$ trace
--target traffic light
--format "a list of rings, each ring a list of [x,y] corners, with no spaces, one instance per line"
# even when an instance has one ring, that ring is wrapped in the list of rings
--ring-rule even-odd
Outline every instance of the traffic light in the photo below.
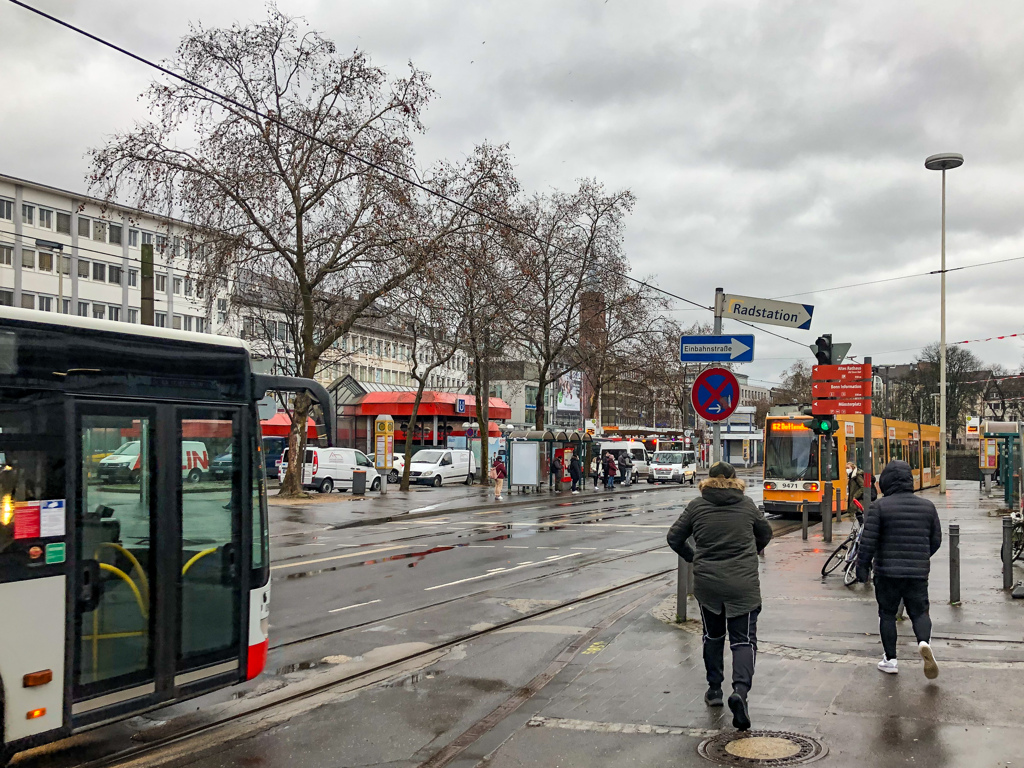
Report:
[[[838,423],[834,416],[830,415],[816,415],[812,417],[812,429],[816,435],[825,436],[831,436],[836,434],[838,430]]]
[[[819,336],[814,345],[811,347],[820,365],[829,365],[833,364],[833,347],[831,334],[824,334]]]

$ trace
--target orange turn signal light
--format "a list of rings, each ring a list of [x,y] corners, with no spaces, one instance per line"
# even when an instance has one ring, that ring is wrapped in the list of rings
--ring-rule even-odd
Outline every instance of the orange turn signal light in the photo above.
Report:
[[[47,710],[44,708],[39,708],[29,711],[26,715],[26,719],[36,719],[45,715]]]
[[[23,687],[27,688],[44,685],[50,683],[53,678],[53,674],[50,669],[43,670],[23,675]]]

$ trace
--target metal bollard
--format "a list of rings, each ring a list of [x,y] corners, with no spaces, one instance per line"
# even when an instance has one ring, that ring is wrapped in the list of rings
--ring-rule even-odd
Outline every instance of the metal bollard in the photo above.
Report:
[[[1010,517],[1003,517],[1002,538],[1003,589],[1011,589],[1013,586],[1013,560],[1012,545],[1013,523]]]
[[[687,621],[687,597],[692,588],[692,564],[686,562],[682,557],[678,557],[677,580],[677,608],[676,621],[681,623]]]
[[[832,496],[831,489],[827,489],[828,491],[823,497],[820,507],[820,513],[822,524],[822,530],[824,542],[828,543],[832,543],[832,534],[833,512],[831,508],[832,504]]]
[[[836,522],[842,522],[843,515],[842,498],[841,489],[836,487],[835,492],[836,499],[835,512],[835,518]]]
[[[960,592],[960,530],[958,524],[950,524],[949,529],[950,585],[950,604],[955,605],[959,605],[961,601]]]
[[[809,511],[806,504],[801,504],[802,526],[802,540],[807,541],[808,539]]]

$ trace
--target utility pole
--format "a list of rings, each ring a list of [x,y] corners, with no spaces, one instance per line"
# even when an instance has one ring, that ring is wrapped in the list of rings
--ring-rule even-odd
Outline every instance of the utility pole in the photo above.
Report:
[[[141,282],[140,286],[141,296],[141,313],[140,324],[152,326],[155,324],[154,301],[154,280],[153,243],[141,245]]]
[[[722,332],[722,319],[724,299],[724,291],[722,287],[716,288],[714,310],[714,322],[713,335],[720,336]],[[721,461],[721,427],[719,421],[715,421],[712,428],[713,432],[712,464]]]
[[[871,490],[874,481],[873,474],[872,448],[873,444],[872,433],[872,416],[869,409],[864,415],[864,434],[863,469],[865,485],[862,502],[865,514],[870,504]],[[872,358],[867,355],[864,359],[864,364],[870,372],[874,370],[871,366]],[[873,374],[871,374],[871,385],[873,389]]]

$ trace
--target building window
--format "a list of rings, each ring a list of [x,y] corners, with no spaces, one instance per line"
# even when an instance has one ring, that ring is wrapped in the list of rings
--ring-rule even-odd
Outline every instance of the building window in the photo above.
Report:
[[[155,292],[166,293],[167,291],[167,279],[166,275],[155,275]]]
[[[145,245],[149,244],[153,244],[153,234],[148,232],[142,232],[142,244]]]
[[[155,251],[162,254],[166,251],[167,237],[163,235],[157,234],[155,237]]]
[[[34,206],[22,204],[22,220],[23,224],[34,225],[34,218],[35,210]]]
[[[121,225],[111,223],[109,226],[109,243],[120,245],[122,244],[122,235],[123,229]]]
[[[93,262],[92,273],[92,279],[99,281],[106,281],[106,264],[99,262]]]
[[[21,300],[21,307],[25,309],[35,309],[35,295],[27,292],[23,292]]]
[[[128,269],[128,283],[129,287],[137,287],[138,283],[138,269]]]
[[[22,267],[28,269],[35,269],[35,252],[27,249],[22,249]]]
[[[48,252],[39,252],[38,267],[40,271],[51,272],[53,271],[53,254]]]
[[[193,331],[193,317],[186,314],[183,318],[183,330],[188,331]]]
[[[201,333],[207,333],[207,326],[206,319],[201,317],[195,317],[195,328],[196,332]]]
[[[71,215],[67,213],[57,212],[56,217],[56,232],[69,235],[71,234]]]
[[[71,272],[71,257],[62,255],[60,257],[61,268],[62,274],[70,276]]]
[[[0,289],[0,306],[13,306],[14,295],[13,291],[4,289]]]
[[[0,246],[0,265],[8,266],[12,266],[13,260],[13,248],[9,246]]]
[[[173,293],[176,295],[181,295],[182,291],[182,278],[175,277],[173,280]]]
[[[167,321],[167,317],[166,313],[160,312],[156,312],[154,318],[154,323],[155,327],[166,327]]]
[[[173,323],[173,329],[178,330],[182,330],[182,315],[175,314],[172,321]]]
[[[92,315],[94,319],[105,319],[105,312],[106,308],[105,305],[99,304],[93,304],[93,308]]]
[[[78,218],[78,233],[80,237],[88,238],[90,235],[90,219],[80,216]]]
[[[0,200],[0,219],[11,221],[13,220],[13,202],[8,200]]]
[[[93,221],[93,240],[102,242],[106,242],[106,237],[107,223],[100,221]]]
[[[82,317],[88,317],[89,313],[89,306],[88,302],[78,301],[78,315]]]
[[[53,230],[53,212],[52,210],[40,208],[38,211],[38,227]]]
[[[138,316],[139,309],[129,308],[127,314],[128,322],[134,324],[138,324],[139,321]]]
[[[70,314],[71,299],[63,299],[62,301],[63,305],[61,309],[61,313],[66,315]]]
[[[109,320],[114,321],[120,321],[120,306],[109,305],[108,308],[108,316]]]
[[[137,248],[139,245],[139,231],[135,229],[130,229],[128,243],[130,248]]]
[[[194,284],[192,280],[187,277],[184,282],[184,292],[185,296],[192,297],[194,290]]]
[[[117,266],[111,265],[108,272],[108,281],[113,284],[122,285],[122,268]]]
[[[90,262],[87,261],[80,258],[78,262],[78,276],[81,278],[88,278],[90,274]]]

